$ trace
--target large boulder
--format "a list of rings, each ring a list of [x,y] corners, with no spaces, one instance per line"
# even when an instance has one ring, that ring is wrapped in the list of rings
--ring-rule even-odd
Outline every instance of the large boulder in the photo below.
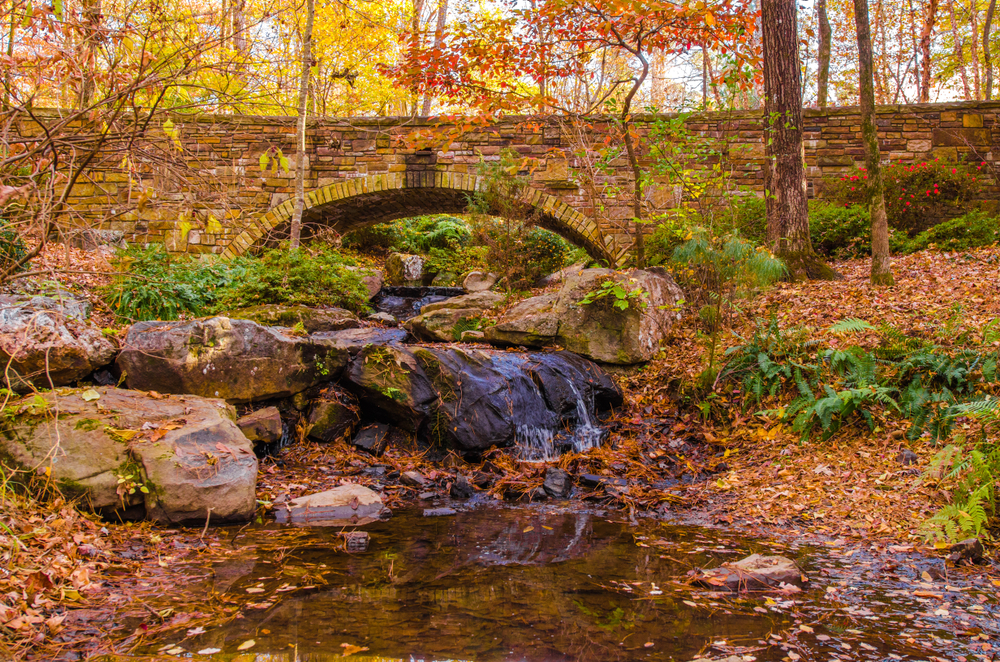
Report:
[[[683,298],[683,292],[663,269],[655,268],[624,273],[605,269],[585,269],[568,276],[558,292],[527,299],[508,310],[496,325],[486,330],[486,339],[494,344],[536,347],[557,346],[603,363],[628,365],[651,360],[659,353],[661,342],[670,326],[680,318],[679,303]],[[629,299],[630,304],[626,310],[621,310],[613,305],[617,299],[612,295],[599,298],[588,304],[582,303],[588,293],[599,291],[603,283],[612,280],[621,284],[627,291],[643,291],[641,300]]]
[[[321,382],[336,380],[349,359],[349,350],[336,341],[336,332],[311,336],[297,336],[282,328],[264,326],[248,320],[233,320],[223,316],[186,322],[143,322],[133,325],[127,335],[117,362],[130,388],[168,393],[184,393],[220,398],[236,403],[291,396]]]
[[[305,306],[271,304],[240,309],[227,314],[228,318],[253,321],[266,326],[294,327],[300,324],[306,333],[326,332],[359,327],[360,323],[354,313],[340,308],[312,308]]]
[[[355,390],[363,404],[378,413],[378,418],[415,433],[424,441],[469,452],[481,452],[493,446],[508,446],[541,435],[554,439],[566,425],[579,424],[593,425],[593,412],[621,404],[622,394],[612,380],[594,363],[566,352],[521,354],[489,350],[467,350],[454,347],[419,347],[385,346],[365,348],[350,364],[345,375],[348,387]]]
[[[2,383],[19,392],[24,392],[34,387],[48,388],[69,384],[110,363],[114,359],[115,348],[96,326],[86,321],[90,308],[89,304],[67,296],[54,297],[0,296],[0,360],[5,368]]]
[[[425,261],[423,256],[398,253],[393,253],[386,260],[386,268],[385,279],[391,286],[421,286],[423,282]]]
[[[107,387],[85,390],[51,391],[8,404],[15,415],[4,420],[0,434],[0,455],[15,465],[32,472],[47,472],[63,493],[102,513],[142,514],[168,524],[240,521],[250,519],[256,508],[257,459],[249,442],[234,421],[236,412],[222,400],[188,396],[159,396]]]
[[[584,269],[585,263],[577,263],[547,275],[541,278],[535,283],[535,287],[547,287],[561,283],[569,276],[577,273]]]
[[[404,324],[418,339],[434,342],[451,342],[460,340],[463,332],[478,329],[480,319],[484,313],[492,308],[505,298],[501,295],[486,291],[481,291],[422,306],[420,315],[412,318]]]

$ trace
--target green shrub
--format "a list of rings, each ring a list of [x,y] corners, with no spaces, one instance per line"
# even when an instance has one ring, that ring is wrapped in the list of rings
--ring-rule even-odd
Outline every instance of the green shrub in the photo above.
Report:
[[[761,245],[765,244],[767,233],[766,200],[755,195],[740,196],[733,204],[730,219],[730,226],[736,230],[746,239],[756,244]]]
[[[271,250],[256,258],[247,262],[245,275],[231,282],[219,298],[216,309],[227,310],[263,304],[279,304],[340,307],[356,312],[367,311],[367,291],[362,281],[363,273],[349,269],[344,258],[325,247],[292,251],[281,248]]]
[[[885,194],[888,222],[891,228],[903,230],[912,236],[962,212],[976,196],[979,191],[983,165],[941,163],[936,161],[910,164],[901,162],[890,164],[884,171]],[[858,168],[836,180],[827,180],[823,185],[824,198],[842,206],[867,204],[868,176],[865,168]]]
[[[809,204],[809,223],[813,246],[817,252],[835,258],[844,258],[865,256],[871,254],[871,225],[868,211],[863,205],[839,205],[819,200],[812,200]]]
[[[539,227],[533,227],[524,240],[524,259],[528,262],[527,269],[527,279],[533,282],[562,268],[567,265],[567,258],[571,252],[572,246],[559,235]]]
[[[372,252],[380,252],[427,253],[433,248],[454,250],[469,243],[471,232],[467,224],[462,219],[447,215],[410,217],[390,223],[377,224],[354,230],[344,235],[343,246],[357,250]]]
[[[242,279],[246,272],[248,259],[207,262],[184,255],[170,255],[159,243],[143,248],[135,246],[118,252],[113,262],[119,273],[111,284],[102,290],[102,297],[120,321],[173,320],[182,315],[197,317],[208,313],[224,288],[232,282]]]
[[[342,239],[342,245],[346,248],[368,252],[387,252],[394,249],[399,243],[401,239],[401,234],[396,224],[389,224],[381,223],[353,230],[345,234]]]
[[[692,223],[686,213],[681,215],[664,216],[649,236],[645,238],[645,250],[649,264],[653,266],[668,264],[671,260],[675,250],[691,238],[694,228],[698,225]]]
[[[914,252],[934,246],[944,250],[965,250],[990,245],[1000,241],[1000,219],[981,211],[977,210],[939,224],[919,234],[906,244],[907,252]]]
[[[24,257],[27,253],[27,248],[25,243],[19,233],[4,219],[0,218],[0,271],[5,271]],[[17,270],[22,271],[26,269],[27,262]]]

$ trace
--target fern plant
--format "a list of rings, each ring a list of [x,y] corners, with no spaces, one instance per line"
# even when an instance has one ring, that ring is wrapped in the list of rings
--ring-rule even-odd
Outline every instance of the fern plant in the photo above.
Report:
[[[940,539],[954,541],[972,537],[980,537],[986,534],[996,514],[996,483],[1000,476],[1000,448],[995,444],[983,443],[967,452],[961,445],[949,445],[936,455],[925,476],[940,477],[940,482],[951,486],[952,503],[945,506],[924,523],[924,536],[930,540]]]

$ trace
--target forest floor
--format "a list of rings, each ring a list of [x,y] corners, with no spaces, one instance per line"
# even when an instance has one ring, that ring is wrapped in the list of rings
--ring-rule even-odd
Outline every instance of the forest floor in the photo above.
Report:
[[[872,433],[864,426],[847,427],[826,441],[806,441],[769,417],[742,411],[734,400],[724,424],[708,422],[677,399],[678,384],[694,382],[706,343],[691,323],[676,327],[665,357],[621,378],[627,405],[610,420],[610,444],[585,454],[564,456],[557,465],[574,473],[626,479],[627,486],[612,482],[578,487],[576,497],[612,508],[631,518],[644,515],[788,539],[801,535],[878,550],[911,550],[943,559],[944,552],[927,543],[921,526],[947,499],[947,492],[925,474],[937,447],[904,439],[905,422],[884,418]],[[0,659],[78,659],[97,652],[122,651],[144,639],[198,622],[198,609],[153,609],[145,601],[173,590],[173,565],[196,556],[238,553],[227,530],[166,529],[145,523],[111,524],[80,512],[59,498],[40,502],[4,485],[0,493]],[[895,260],[896,287],[875,289],[867,283],[867,259],[836,263],[844,281],[782,284],[763,294],[723,343],[733,345],[753,331],[753,320],[775,316],[783,327],[800,326],[829,344],[841,342],[826,329],[845,318],[862,318],[876,325],[883,323],[947,346],[968,329],[978,330],[1000,315],[1000,249],[995,247],[961,254],[922,252]],[[457,473],[469,474],[483,489],[475,499],[527,501],[543,482],[545,466],[520,463],[499,450],[473,466],[454,454],[438,455],[395,449],[377,459],[346,446],[300,443],[262,461],[257,497],[267,502],[330,488],[344,482],[383,483],[389,507],[417,503],[442,504]],[[57,274],[86,256],[60,249],[42,258],[64,282],[68,279],[88,292],[109,279],[105,267],[76,268],[87,273]],[[428,482],[419,488],[400,484],[394,476],[405,471],[419,471]],[[995,564],[981,570],[983,580],[1000,586]],[[902,464],[899,454],[906,448],[917,454],[916,464]],[[96,306],[97,323],[110,325],[109,312]],[[125,618],[142,625],[129,631],[121,628]],[[852,342],[877,342],[863,335]]]

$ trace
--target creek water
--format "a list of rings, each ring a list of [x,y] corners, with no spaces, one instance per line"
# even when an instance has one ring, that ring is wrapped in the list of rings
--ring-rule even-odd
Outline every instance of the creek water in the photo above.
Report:
[[[203,628],[148,641],[139,659],[179,656],[246,662],[323,662],[335,660],[382,661],[450,660],[539,662],[721,659],[726,660],[891,660],[971,659],[980,644],[999,635],[995,594],[976,589],[960,575],[914,596],[927,560],[905,553],[873,556],[865,546],[799,539],[786,543],[736,537],[719,530],[646,521],[622,523],[620,513],[542,505],[512,507],[485,503],[448,517],[423,517],[421,508],[402,511],[388,521],[364,527],[371,537],[367,552],[345,553],[338,529],[261,526],[234,532],[237,553],[226,560],[180,567],[179,594],[234,608],[235,614]],[[689,586],[688,571],[738,559],[752,552],[781,554],[794,558],[812,579],[811,586],[801,593],[740,596]],[[238,646],[253,639],[253,647],[238,653]]]

